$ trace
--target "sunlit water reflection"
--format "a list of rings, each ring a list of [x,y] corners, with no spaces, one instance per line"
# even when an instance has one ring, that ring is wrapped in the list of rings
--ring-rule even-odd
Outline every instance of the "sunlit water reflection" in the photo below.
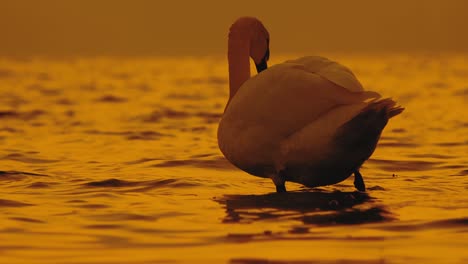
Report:
[[[395,99],[407,109],[403,114],[390,121],[375,153],[362,170],[369,190],[366,194],[355,192],[351,178],[335,186],[309,189],[288,182],[290,193],[277,195],[270,181],[250,176],[236,169],[222,158],[216,143],[216,130],[227,96],[226,60],[218,58],[156,58],[134,59],[108,58],[56,60],[0,60],[0,209],[0,263],[133,263],[199,262],[264,263],[308,263],[316,260],[322,263],[398,263],[468,263],[468,196],[468,114],[466,107],[468,96],[468,67],[466,55],[426,56],[376,54],[355,56],[334,54],[330,57],[350,66],[365,86]]]

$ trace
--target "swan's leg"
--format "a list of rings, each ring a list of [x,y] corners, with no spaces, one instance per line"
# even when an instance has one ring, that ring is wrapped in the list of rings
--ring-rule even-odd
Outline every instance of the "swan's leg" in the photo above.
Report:
[[[276,189],[277,193],[283,193],[287,192],[286,188],[284,183],[281,185],[276,185]]]
[[[285,183],[285,179],[281,172],[278,173],[270,176],[270,177],[274,183],[275,184],[277,193],[282,193],[287,192],[286,190]]]
[[[354,186],[355,186],[357,190],[364,192],[366,188],[365,189],[365,184],[362,176],[359,171],[359,169],[358,169],[354,171]]]

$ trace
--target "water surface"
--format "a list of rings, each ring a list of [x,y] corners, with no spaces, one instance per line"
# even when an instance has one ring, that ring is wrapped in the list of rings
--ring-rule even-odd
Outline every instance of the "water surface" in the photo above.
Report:
[[[176,263],[199,262],[228,263],[468,263],[468,111],[468,55],[414,55],[392,54],[356,55],[333,54],[329,56],[352,68],[365,87],[395,99],[407,109],[403,114],[390,121],[375,153],[361,170],[369,190],[366,194],[355,192],[351,178],[335,186],[310,189],[291,183],[286,184],[291,193],[280,195],[274,193],[274,185],[268,180],[254,177],[237,170],[222,157],[216,142],[216,129],[227,98],[227,82],[226,61],[222,58],[117,58],[0,60],[0,226],[0,263]],[[286,58],[277,57],[273,64]]]

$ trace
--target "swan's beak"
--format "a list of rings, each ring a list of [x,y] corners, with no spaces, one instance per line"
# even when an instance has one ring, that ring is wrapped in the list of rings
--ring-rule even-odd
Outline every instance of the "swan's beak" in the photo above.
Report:
[[[267,62],[269,58],[270,53],[269,46],[269,39],[267,39],[267,49],[260,63],[258,64],[256,64],[257,73],[261,73],[260,72],[267,69],[268,68],[267,63]]]
[[[256,64],[257,73],[259,73],[264,70],[267,69],[268,65],[267,67],[267,63],[266,59],[262,59],[262,61],[258,64]]]

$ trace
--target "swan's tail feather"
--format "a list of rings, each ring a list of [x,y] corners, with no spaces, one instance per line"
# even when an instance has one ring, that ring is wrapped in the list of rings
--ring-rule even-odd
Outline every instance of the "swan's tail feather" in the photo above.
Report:
[[[357,163],[362,164],[373,152],[380,137],[382,131],[390,118],[399,114],[405,109],[396,105],[396,102],[389,98],[385,99],[377,99],[370,101],[366,107],[352,119],[339,128],[335,136],[335,142],[340,150],[341,149],[344,153],[354,153],[356,158],[361,159]]]
[[[395,116],[400,114],[401,113],[406,109],[400,106],[396,106],[398,107],[394,107],[388,110],[387,113],[388,117],[391,118]]]
[[[396,102],[394,101],[390,98],[386,98],[384,99],[377,99],[370,102],[369,102],[368,106],[364,108],[361,112],[373,111],[386,113],[385,114],[386,118],[389,119],[403,112],[405,108],[404,108],[400,106],[396,106]]]

